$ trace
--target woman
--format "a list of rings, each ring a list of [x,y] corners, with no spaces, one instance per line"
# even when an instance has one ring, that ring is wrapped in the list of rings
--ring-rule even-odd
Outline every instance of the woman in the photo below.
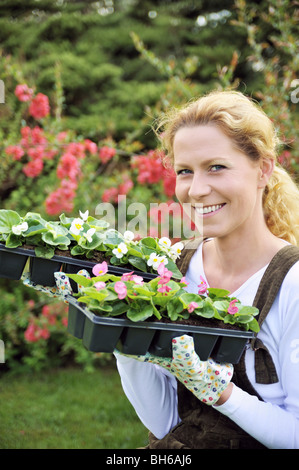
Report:
[[[246,305],[253,304],[260,282],[271,260],[288,245],[299,245],[299,190],[287,173],[276,164],[276,150],[278,142],[272,122],[254,102],[237,91],[210,93],[182,109],[171,112],[162,122],[162,141],[177,175],[176,194],[198,228],[202,228],[204,241],[194,250],[186,273],[187,291],[197,293],[201,275],[208,286],[226,289]],[[263,368],[256,352],[248,347],[240,364],[235,366],[231,381],[227,381],[210,407],[176,379],[176,375],[155,364],[116,353],[117,364],[124,390],[143,423],[150,431],[150,448],[299,448],[299,262],[294,259],[293,264],[286,274],[276,297],[261,327],[258,337],[268,355]],[[274,367],[270,375],[268,364]]]

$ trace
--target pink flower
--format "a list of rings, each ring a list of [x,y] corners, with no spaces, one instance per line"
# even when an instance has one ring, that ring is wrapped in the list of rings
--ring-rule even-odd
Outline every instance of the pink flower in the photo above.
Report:
[[[108,266],[106,261],[103,262],[98,264],[97,264],[93,267],[92,271],[93,273],[96,277],[99,276],[106,274],[108,271]]]
[[[114,286],[115,291],[118,295],[118,297],[120,300],[125,298],[127,294],[127,289],[125,283],[121,281],[117,281]]]
[[[31,100],[33,95],[33,90],[30,88],[25,84],[21,84],[16,86],[15,93],[16,97],[20,100],[18,101],[26,102]]]
[[[195,302],[191,302],[188,306],[188,312],[191,313],[198,307],[198,304]]]
[[[68,178],[73,181],[76,181],[80,175],[81,174],[81,170],[80,163],[77,158],[73,154],[69,153],[64,153],[61,157],[57,167],[57,176],[59,179]]]
[[[160,278],[158,282],[158,284],[165,284],[169,282],[171,278],[173,273],[166,268],[163,262],[158,266],[158,268],[157,270],[161,277]]]
[[[132,281],[136,284],[142,286],[144,282],[142,277],[137,275],[133,275],[131,278],[131,282]]]
[[[59,188],[58,188],[49,195],[46,200],[46,210],[48,214],[52,215],[56,215],[62,212],[73,212],[73,200],[76,194],[75,191],[77,187],[76,182],[65,179],[63,179]]]
[[[32,101],[29,108],[29,114],[36,119],[40,119],[46,117],[50,112],[49,100],[47,96],[41,93],[38,93],[34,99]]]
[[[165,294],[170,291],[171,291],[171,287],[166,285],[166,284],[163,285],[156,290],[161,293],[165,293]]]
[[[229,303],[228,312],[228,313],[233,315],[234,314],[238,312],[239,311],[238,307],[235,306],[236,302],[239,302],[237,301],[239,300],[235,299],[233,300]]]
[[[134,274],[133,275],[134,271],[131,271],[131,272],[123,274],[121,280],[124,281],[130,281],[134,282],[134,283],[142,286],[144,282],[142,277]]]
[[[106,286],[105,282],[99,281],[100,282],[96,282],[94,285],[94,287],[98,290],[100,290],[106,287]]]
[[[102,163],[106,163],[116,154],[116,150],[113,148],[107,146],[103,146],[100,150],[99,152],[99,156],[102,162]]]
[[[11,155],[12,156],[14,160],[20,160],[24,154],[24,151],[21,146],[17,145],[11,145],[7,147],[6,147],[5,151],[7,155]]]
[[[117,188],[113,187],[112,188],[108,188],[103,192],[102,199],[103,202],[117,202],[118,190]]]
[[[33,178],[39,176],[39,175],[42,171],[43,167],[43,161],[40,159],[36,159],[31,161],[30,161],[24,166],[22,170],[25,174],[28,177]]]
[[[204,280],[202,276],[200,276],[201,283],[197,286],[199,287],[198,294],[205,294],[207,291],[207,287],[208,289],[206,281]]]
[[[130,281],[132,274],[133,276],[134,271],[130,271],[132,272],[124,273],[122,276],[121,280],[124,281]]]
[[[93,142],[89,139],[85,139],[84,142],[85,148],[88,152],[92,154],[96,154],[97,152],[97,147],[96,143]]]
[[[186,280],[185,276],[181,278],[180,283],[183,283],[187,285],[189,284]]]

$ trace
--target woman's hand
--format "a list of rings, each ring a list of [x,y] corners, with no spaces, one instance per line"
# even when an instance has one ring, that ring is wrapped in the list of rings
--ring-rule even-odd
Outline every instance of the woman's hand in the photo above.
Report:
[[[143,362],[147,362],[159,365],[167,370],[171,373],[182,383],[200,400],[208,405],[221,404],[227,400],[231,393],[232,384],[230,382],[233,375],[233,366],[230,364],[221,364],[216,362],[210,358],[206,361],[201,361],[194,349],[193,337],[184,334],[183,336],[174,338],[172,342],[172,346],[173,358],[163,358],[154,356],[148,353],[143,356],[128,356]]]

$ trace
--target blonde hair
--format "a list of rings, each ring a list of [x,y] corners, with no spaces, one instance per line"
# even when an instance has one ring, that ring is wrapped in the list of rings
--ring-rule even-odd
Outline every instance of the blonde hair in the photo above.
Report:
[[[273,234],[295,245],[299,245],[299,189],[291,177],[277,162],[277,151],[279,140],[273,123],[260,107],[251,99],[236,91],[215,91],[188,104],[184,108],[172,110],[163,116],[156,130],[162,143],[162,147],[166,152],[166,160],[172,164],[174,159],[173,150],[173,144],[176,133],[181,127],[192,127],[198,125],[216,124],[227,136],[231,138],[237,148],[247,155],[251,159],[257,161],[262,158],[272,159],[275,163],[275,168],[263,194],[263,208],[266,222],[268,227]]]

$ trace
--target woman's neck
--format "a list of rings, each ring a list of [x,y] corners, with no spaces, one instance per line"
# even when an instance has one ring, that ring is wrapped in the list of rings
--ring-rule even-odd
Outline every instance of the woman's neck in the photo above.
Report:
[[[238,238],[231,236],[232,237],[214,238],[204,243],[203,250],[203,260],[205,273],[210,286],[228,289],[231,293],[240,286],[250,277],[256,272],[268,264],[276,253],[284,246],[286,242],[276,237],[268,230],[268,229],[261,235],[257,236],[257,232],[253,231],[245,237],[238,235]]]

